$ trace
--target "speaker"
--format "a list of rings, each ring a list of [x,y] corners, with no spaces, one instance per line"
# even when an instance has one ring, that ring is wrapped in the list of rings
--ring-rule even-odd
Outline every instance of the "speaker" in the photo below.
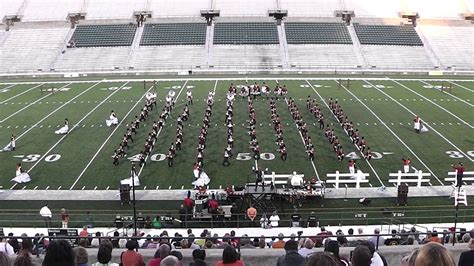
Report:
[[[403,184],[402,184],[398,186],[398,190],[397,203],[399,205],[407,205],[408,186],[409,185]]]

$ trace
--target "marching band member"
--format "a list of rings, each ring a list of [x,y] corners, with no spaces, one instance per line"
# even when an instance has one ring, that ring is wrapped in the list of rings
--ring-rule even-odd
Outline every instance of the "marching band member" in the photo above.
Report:
[[[22,169],[21,163],[18,163],[16,166],[16,176],[11,180],[17,183],[27,183],[31,181],[31,179],[30,175],[26,172],[25,173]]]
[[[189,88],[186,93],[187,97],[187,101],[188,105],[193,105],[193,99],[192,92]]]
[[[59,134],[63,135],[64,134],[68,134],[69,130],[69,122],[67,118],[65,118],[64,125],[64,126],[60,128],[61,129],[55,131],[55,134]]]
[[[114,111],[112,110],[110,115],[108,120],[107,118],[106,120],[106,124],[109,128],[110,127],[113,125],[117,125],[118,123],[119,122],[117,117]]]

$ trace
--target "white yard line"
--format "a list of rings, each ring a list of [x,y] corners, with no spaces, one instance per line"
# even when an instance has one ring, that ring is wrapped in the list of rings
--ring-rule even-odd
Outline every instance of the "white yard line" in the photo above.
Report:
[[[54,95],[51,93],[49,93],[44,96],[38,99],[24,107],[14,113],[2,120],[1,119],[0,123],[6,122],[5,121],[19,113],[25,110],[31,106],[49,96]],[[72,83],[69,83],[58,89],[61,89],[65,87],[70,85]]]
[[[86,93],[96,86],[101,83],[101,80],[82,92],[66,102],[60,106],[44,117],[28,129],[17,137],[16,139],[18,140],[23,136],[33,129],[49,117],[58,111],[71,102],[85,93]]]
[[[76,127],[98,108],[116,93],[120,91],[122,87],[123,87],[129,82],[125,82],[120,88],[116,90],[104,99],[96,106],[84,116],[70,129],[68,133],[62,136],[49,150],[45,153],[28,169],[27,173],[31,172],[44,158],[69,135]],[[14,188],[16,184],[11,187],[12,190]]]
[[[454,80],[447,80],[447,82],[451,83],[459,87],[471,92],[474,92],[474,90],[471,89],[459,84],[454,82]]]
[[[381,185],[381,186],[385,186],[378,174],[375,170],[374,168],[368,160],[367,160],[362,152],[357,145],[353,143],[356,148],[360,153],[371,169],[372,171],[379,181]],[[336,118],[336,123],[337,121],[338,123],[337,118],[329,107],[325,100],[317,91],[311,83],[307,80],[305,80],[307,83],[319,97],[332,115]],[[343,128],[342,128],[343,130],[346,134],[348,137],[348,132]]]
[[[403,84],[395,80],[391,80],[395,83],[399,85],[417,95],[430,102],[431,103],[444,111],[457,119],[472,129],[474,128],[474,127],[467,122],[462,119],[451,112],[445,108],[441,106],[424,96],[411,89]],[[380,91],[382,91],[381,90],[375,87],[374,88],[376,89]],[[367,83],[369,83],[368,81]]]
[[[143,99],[146,95],[153,87],[152,85],[148,90],[148,91],[144,93],[142,97],[137,101],[121,120],[118,125],[116,125],[114,129],[100,147],[90,160],[76,179],[69,189],[70,190],[72,190],[84,174],[95,159],[105,146],[110,139],[114,134],[120,127],[121,124],[127,119],[131,112],[135,109],[138,104],[142,102]]]
[[[470,156],[465,153],[453,143],[445,137],[439,132],[435,129],[433,127],[431,124],[432,123],[424,123],[425,126],[429,128],[434,132],[437,134],[447,142],[460,152],[463,156],[467,158],[472,162],[474,162],[474,159],[470,158],[472,157]],[[390,99],[397,104],[414,116],[416,116],[416,114],[398,101],[383,91],[374,86],[373,84],[367,81],[364,81],[368,84],[379,91]]]
[[[403,140],[399,138],[397,134],[389,127],[386,124],[378,115],[374,112],[361,100],[353,93],[349,90],[342,84],[339,85],[346,90],[349,93],[362,105],[383,125],[384,125],[387,130],[404,146],[407,150],[411,152],[418,161],[436,178],[441,185],[445,185],[443,183],[434,173],[421,159]],[[335,80],[333,80],[337,83],[339,82]]]
[[[147,79],[118,79],[86,80],[76,81],[64,80],[48,81],[47,84],[64,83],[69,82],[74,84],[79,83],[94,83],[99,81],[106,82],[139,82],[148,81],[174,82],[195,81],[212,81],[216,80],[223,81],[237,81],[239,80],[244,81],[248,78],[232,77],[228,78],[169,78]],[[466,82],[474,82],[474,79],[426,79],[422,78],[414,79],[402,78],[390,79],[387,77],[379,78],[381,77],[363,77],[341,76],[340,79],[343,80],[351,79],[352,80],[368,80],[381,81],[386,80],[413,81],[421,81],[419,80],[434,81],[459,82],[459,81]],[[23,84],[39,84],[43,82],[3,82],[5,83],[0,83],[0,85]],[[293,77],[281,77],[280,80],[285,80],[300,81],[305,79],[298,77]],[[272,81],[276,79],[268,77],[252,77],[253,80]],[[308,80],[312,80],[333,81],[335,78],[305,78]]]
[[[46,83],[40,83],[40,84],[29,89],[13,96],[1,102],[0,103],[1,104],[3,104],[9,101],[26,93],[32,90],[45,84]],[[13,84],[10,86],[6,88],[9,88],[16,85],[17,84]]]
[[[310,160],[310,162],[315,173],[318,180],[319,181],[321,181],[319,174],[316,167],[314,163],[314,161]],[[293,123],[294,124],[299,135],[301,140],[302,140],[303,144],[304,145],[305,145],[304,140],[304,139],[301,133],[298,129],[298,128],[294,120]],[[288,106],[288,102],[285,96],[285,101]],[[278,84],[278,80],[274,80],[277,82]],[[306,151],[305,152],[306,154]],[[315,156],[316,158],[316,155]]]
[[[443,91],[440,89],[436,88],[436,86],[424,81],[419,81],[427,85],[432,86],[436,89],[450,96],[455,99],[464,103],[472,107],[474,107],[474,104],[472,104],[448,92],[444,91]]]
[[[177,102],[180,95],[186,86],[186,85],[188,82],[188,80],[185,81],[185,82],[178,93],[174,101],[175,104]],[[161,132],[164,127],[163,125],[158,131],[155,140],[153,142],[153,147]],[[139,171],[137,175],[137,177],[139,177],[144,168],[145,164],[142,164]],[[149,156],[148,154],[145,158],[145,162],[146,162]],[[171,119],[171,111],[169,115]],[[174,109],[177,107],[173,108]],[[150,153],[151,155],[151,152]]]

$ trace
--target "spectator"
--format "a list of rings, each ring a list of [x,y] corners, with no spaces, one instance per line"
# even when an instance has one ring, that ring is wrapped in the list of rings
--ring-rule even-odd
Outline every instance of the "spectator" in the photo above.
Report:
[[[91,247],[97,248],[98,246],[99,248],[100,242],[101,232],[96,232],[95,237],[96,235],[96,237],[92,239],[91,243]]]
[[[60,211],[61,222],[62,224],[62,228],[68,228],[68,223],[70,218],[68,213],[67,213],[65,208],[62,208]]]
[[[418,255],[416,256],[415,263],[416,266],[454,266],[456,265],[453,258],[447,249],[439,243],[434,242],[432,243],[428,243],[420,247]]]
[[[329,252],[333,254],[335,259],[339,262],[340,265],[345,266],[349,266],[349,264],[348,260],[344,258],[339,255],[339,247],[338,242],[334,240],[331,240],[327,242],[324,252]]]
[[[332,233],[332,232],[326,230],[324,226],[323,226],[319,229],[321,230],[319,234],[318,232],[317,236],[321,237],[324,240],[326,237],[334,235]]]
[[[285,243],[284,247],[286,252],[286,254],[278,259],[277,266],[301,266],[304,264],[305,258],[298,253],[298,242],[294,240],[290,240]]]
[[[84,226],[83,229],[79,234],[80,237],[84,238],[88,238],[89,236],[89,232],[86,230],[88,229],[87,226]]]
[[[179,214],[179,220],[181,220],[181,227],[186,227],[187,220],[188,214],[188,208],[185,207],[184,204],[182,204],[180,205]]]
[[[266,229],[268,229],[270,227],[269,224],[269,218],[268,220],[267,216],[265,212],[260,219],[260,227]]]
[[[18,253],[20,254],[18,255],[28,255],[32,254],[33,248],[33,243],[31,239],[24,238],[26,239],[22,239],[21,246],[21,248]]]
[[[263,236],[259,238],[258,244],[258,248],[264,249],[269,247],[268,246],[266,242],[265,241],[265,237]]]
[[[187,193],[187,197],[184,199],[183,204],[185,208],[186,206],[188,213],[188,214],[192,213],[193,205],[194,207],[194,202],[191,198],[191,191],[188,191]]]
[[[9,244],[13,247],[14,253],[18,253],[18,252],[20,249],[21,248],[20,243],[19,243],[17,238],[9,238],[8,241]],[[8,235],[9,237],[13,237],[14,235],[13,233],[9,233]],[[467,235],[469,234],[464,234]]]
[[[375,247],[373,244],[373,243],[366,241],[361,241],[360,244],[361,245],[368,247],[369,250],[372,256],[372,262],[371,266],[386,266],[388,265],[385,258],[382,255],[375,251]]]
[[[30,256],[28,255],[19,255],[15,260],[13,265],[16,266],[32,266],[34,265]],[[0,264],[1,265],[3,266],[3,264]]]
[[[45,256],[43,261],[42,266],[75,266],[75,258],[73,250],[70,245],[66,240],[54,240],[49,243],[47,248]]]
[[[467,251],[462,252],[459,259],[458,266],[470,266],[474,265],[474,240],[472,237],[469,241],[468,246],[469,250]],[[466,234],[464,235],[468,235],[470,234]]]
[[[415,248],[409,255],[403,257],[401,260],[400,266],[411,266],[415,265],[416,256],[417,257],[419,252],[419,248]]]
[[[2,233],[0,236],[0,251],[4,252],[9,256],[14,254],[14,248],[9,244],[7,240]]]
[[[414,240],[418,243],[420,243],[419,234],[419,233],[416,229],[415,227],[412,227],[409,233],[411,234],[408,236],[413,236]]]
[[[307,259],[306,266],[318,266],[322,265],[327,266],[338,266],[340,265],[336,260],[332,254],[327,252],[317,252],[313,254]]]
[[[279,248],[284,248],[285,244],[285,243],[283,236],[285,236],[281,233],[279,233],[278,236],[278,241],[277,241],[272,244],[272,248],[276,249]]]
[[[239,259],[239,255],[232,246],[228,245],[224,248],[222,256],[222,260],[217,262],[216,265],[217,266],[244,266],[245,264]]]
[[[121,253],[121,261],[123,265],[124,266],[141,266],[145,265],[142,255],[134,250],[135,249],[137,248],[137,242],[134,240],[128,240],[126,244],[126,246],[127,250]]]
[[[388,239],[385,240],[384,244],[388,246],[395,245],[399,245],[400,243],[400,239],[397,235],[396,236],[397,232],[396,230],[392,230],[391,233],[392,233],[392,237]]]
[[[183,266],[182,262],[181,262],[183,258],[183,256],[181,252],[176,250],[174,250],[170,252],[170,256],[173,256],[177,258],[180,263],[180,266]]]
[[[370,266],[372,262],[372,255],[368,247],[363,245],[358,245],[353,251],[352,257],[351,260],[351,265],[354,266]]]
[[[170,246],[167,244],[163,244],[159,246],[154,255],[154,259],[153,259],[148,262],[148,266],[159,266],[162,260],[169,255],[170,251]]]
[[[82,247],[77,247],[73,249],[75,257],[76,265],[77,266],[88,266],[88,254],[86,249]]]
[[[370,242],[374,244],[374,246],[378,247],[384,245],[385,241],[384,237],[383,236],[379,236],[380,232],[380,230],[381,229],[377,228],[375,229],[374,230],[374,236],[371,237],[367,240]]]
[[[98,250],[97,257],[98,262],[95,263],[90,266],[118,266],[118,264],[116,263],[111,263],[110,261],[112,257],[112,245],[109,241],[109,243],[101,243]]]
[[[192,251],[193,262],[189,265],[192,266],[207,265],[205,261],[206,255],[206,251],[202,249],[196,249]]]
[[[469,243],[469,242],[471,239],[471,237],[469,233],[465,233],[462,237],[462,242],[465,243]]]
[[[10,258],[9,257],[4,251],[0,251],[0,265],[10,266],[11,264]]]
[[[306,257],[307,257],[315,251],[313,248],[314,248],[314,242],[309,238],[305,240],[303,246],[298,252],[301,256]]]
[[[270,224],[273,227],[278,227],[280,218],[277,213],[277,211],[274,211],[271,217],[269,218]]]
[[[173,256],[168,256],[162,260],[160,264],[162,266],[180,266],[180,263],[177,257]]]
[[[248,218],[251,222],[251,225],[254,226],[254,221],[257,216],[257,210],[253,207],[252,206],[248,208],[246,212]]]
[[[431,234],[427,234],[427,241],[425,242],[433,242],[442,243],[442,239],[438,237],[438,234],[436,230],[434,230]]]

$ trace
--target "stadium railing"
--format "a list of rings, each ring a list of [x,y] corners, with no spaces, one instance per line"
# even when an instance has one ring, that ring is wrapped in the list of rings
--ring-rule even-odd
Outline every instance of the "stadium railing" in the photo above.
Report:
[[[455,210],[454,209],[439,208],[441,209],[421,210],[400,210],[396,209],[388,210],[365,210],[337,212],[320,210],[317,211],[316,215],[321,226],[372,225],[392,225],[402,227],[406,224],[417,224],[450,223],[454,221],[455,217]],[[142,228],[149,229],[182,228],[184,227],[199,228],[214,228],[233,227],[237,228],[254,227],[261,227],[260,219],[264,213],[259,213],[257,217],[253,222],[247,218],[245,214],[241,213],[222,219],[216,217],[212,219],[194,219],[189,215],[187,220],[181,222],[177,221],[167,223],[163,220],[159,220],[162,224],[161,228],[145,227]],[[40,227],[44,226],[44,222],[36,211],[26,211],[19,210],[11,211],[5,210],[0,210],[0,227]],[[108,213],[90,214],[94,227],[105,227],[116,228],[115,219],[117,215],[124,218],[123,223],[131,227],[133,219],[131,210],[115,210]],[[88,223],[86,221],[86,211],[69,211],[70,218],[69,227],[81,228]],[[167,216],[177,219],[181,219],[177,211],[164,210],[162,211],[158,210],[151,213],[148,211],[142,211],[142,217],[150,217],[152,222],[156,216],[164,217]],[[458,223],[474,222],[474,210],[470,209],[460,209],[458,219]],[[286,213],[282,212],[277,214],[280,216],[279,227],[291,227],[292,223],[291,216],[293,212]],[[307,227],[307,222],[310,212],[300,212],[301,218],[300,227]],[[52,220],[52,225],[60,227],[61,223],[58,215]],[[268,212],[267,219],[272,215]],[[58,213],[53,210],[53,213]]]

